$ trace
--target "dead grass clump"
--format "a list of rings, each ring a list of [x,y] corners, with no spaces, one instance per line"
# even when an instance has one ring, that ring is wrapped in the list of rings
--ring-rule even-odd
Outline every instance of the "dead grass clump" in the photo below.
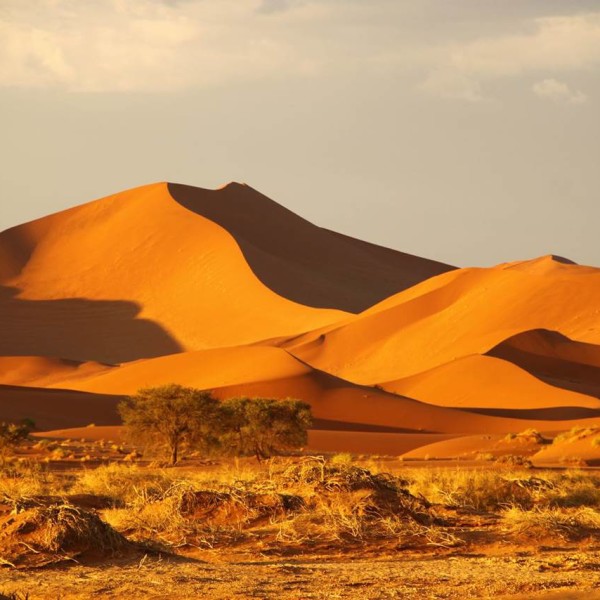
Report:
[[[41,463],[28,460],[12,460],[4,463],[0,472],[0,497],[4,497],[12,500],[24,497],[54,493],[61,487],[55,474],[49,471],[46,465]]]
[[[584,507],[584,506],[600,508],[600,478],[591,474],[578,471],[570,471],[555,475],[551,478],[552,486],[540,499],[540,503],[550,506],[569,508]]]
[[[304,505],[304,500],[299,496],[272,492],[262,493],[256,493],[233,489],[228,492],[221,492],[205,490],[188,492],[181,496],[180,503],[180,510],[187,518],[207,520],[216,523],[231,523],[231,521],[249,523],[265,518],[270,518],[300,510]]]
[[[395,491],[409,482],[385,473],[374,473],[368,469],[349,464],[327,464],[323,459],[310,457],[312,458],[290,466],[281,473],[279,478],[282,485],[287,486],[307,485],[315,487],[321,490],[331,491],[340,490],[346,491],[367,490],[390,490]]]
[[[138,498],[141,492],[151,495],[159,496],[172,485],[174,476],[165,470],[145,470],[133,464],[126,464],[112,463],[108,465],[84,471],[71,491],[76,494],[89,494],[112,499],[114,507],[122,507]]]
[[[196,489],[192,482],[183,480],[175,483],[162,494],[153,496],[143,491],[127,508],[106,511],[105,518],[117,529],[138,540],[148,542],[153,540],[167,546],[209,546],[236,541],[243,537],[243,530],[284,517],[290,513],[299,510],[304,504],[300,497],[289,494],[248,491],[243,485],[222,490]]]
[[[518,433],[510,433],[505,436],[504,441],[518,441],[524,443],[544,444],[548,443],[548,440],[542,436],[542,434],[536,429],[531,428]]]
[[[5,517],[0,523],[0,545],[3,562],[15,566],[37,566],[69,560],[83,556],[96,559],[113,555],[125,549],[129,544],[121,535],[100,519],[96,513],[84,510],[68,504],[55,504],[50,506],[39,506]]]
[[[502,514],[504,527],[513,535],[532,539],[554,539],[558,538],[569,541],[579,540],[599,535],[600,531],[600,513],[590,507],[583,507],[575,509],[544,508],[538,507],[532,510],[524,510],[518,507],[512,507]]]
[[[6,593],[0,592],[0,600],[29,600],[30,597],[28,593],[21,594],[17,592],[12,592]]]
[[[500,472],[485,470],[473,470],[423,469],[409,473],[411,478],[407,489],[413,494],[423,497],[433,504],[441,504],[450,508],[474,511],[494,511],[507,506],[512,505],[529,508],[535,504],[535,489],[543,484],[531,477],[508,477]]]

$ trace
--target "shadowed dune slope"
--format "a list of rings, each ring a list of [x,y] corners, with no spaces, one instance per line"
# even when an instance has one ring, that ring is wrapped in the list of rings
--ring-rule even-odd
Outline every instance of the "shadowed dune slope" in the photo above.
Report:
[[[276,294],[261,283],[251,270],[234,237],[216,222],[189,211],[171,197],[166,184],[154,184],[107,197],[0,233],[0,285],[4,286],[0,295],[0,354],[58,356],[69,359],[120,362],[186,350],[242,344],[276,336],[297,334],[339,320],[345,312],[303,306]],[[215,193],[223,212],[234,209],[227,203],[236,194],[226,189]],[[278,226],[286,229],[285,221]]]
[[[96,394],[60,389],[52,389],[18,386],[10,386],[0,385],[0,420],[18,421],[27,417],[34,421],[38,429],[57,429],[86,426],[92,423],[99,425],[114,425],[121,422],[116,408],[121,397],[112,395]]]
[[[574,341],[556,332],[544,330],[533,330],[511,337],[490,350],[486,355],[512,362],[541,380],[554,386],[595,397],[600,399],[600,345],[590,344]]]
[[[341,324],[322,328],[283,343],[284,347],[307,363],[348,380],[363,384],[373,384],[406,378],[474,354],[484,354],[508,338],[528,330],[543,329],[555,330],[575,340],[592,344],[600,342],[600,269],[561,263],[550,256],[531,261],[499,265],[493,268],[463,269],[442,274],[388,299]]]
[[[419,282],[454,268],[448,265],[396,251],[351,238],[316,226],[288,210],[247,185],[232,183],[219,190],[210,190],[177,184],[169,184],[168,189],[174,199],[189,210],[219,224],[235,238],[252,270],[265,285],[280,295],[305,305],[359,312],[388,297]]]

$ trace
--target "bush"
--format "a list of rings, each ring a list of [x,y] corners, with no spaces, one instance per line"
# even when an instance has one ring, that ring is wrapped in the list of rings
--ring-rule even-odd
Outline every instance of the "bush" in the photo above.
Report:
[[[0,451],[14,448],[27,439],[33,428],[33,423],[29,420],[24,420],[20,423],[4,422],[0,422]]]

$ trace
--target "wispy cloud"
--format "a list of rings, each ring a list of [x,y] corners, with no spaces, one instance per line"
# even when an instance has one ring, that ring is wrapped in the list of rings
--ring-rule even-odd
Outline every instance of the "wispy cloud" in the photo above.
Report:
[[[534,94],[540,98],[549,100],[561,104],[566,104],[577,105],[586,103],[588,100],[588,96],[579,90],[573,90],[565,83],[552,78],[548,78],[537,82],[531,87]]]
[[[537,77],[545,72],[549,73],[590,70],[600,66],[600,13],[582,15],[549,17],[533,20],[529,33],[484,38],[458,44],[451,44],[439,49],[437,63],[420,86],[424,91],[444,97],[457,98],[469,101],[479,101],[487,98],[484,90],[487,83],[508,78],[526,76]],[[585,95],[581,92],[572,92],[565,86],[554,80],[549,79],[541,83],[536,93],[541,96],[559,98],[574,103],[585,102]]]
[[[520,34],[486,34],[479,25],[461,33],[462,41],[446,41],[459,30],[437,23],[435,32],[427,30],[430,42],[422,42],[418,31],[428,23],[410,0],[372,0],[225,0],[15,0],[1,0],[0,19],[0,87],[45,88],[53,87],[80,92],[153,92],[174,91],[240,82],[349,74],[357,78],[373,73],[412,78],[420,91],[438,97],[474,103],[490,101],[495,82],[526,76],[526,88],[555,76],[560,83],[564,73],[600,67],[600,13],[518,20]],[[571,91],[560,100],[574,104],[585,102],[583,92]],[[545,92],[543,85],[537,96],[557,96],[562,92]],[[425,3],[431,11],[436,1]]]
[[[0,86],[44,88],[55,86],[74,91],[175,91],[187,88],[269,77],[278,73],[296,74],[311,71],[310,61],[294,43],[285,39],[272,20],[256,22],[258,2],[251,0],[165,0],[161,2],[148,0],[89,0],[84,3],[71,0],[41,0],[34,2],[9,0],[0,16]]]

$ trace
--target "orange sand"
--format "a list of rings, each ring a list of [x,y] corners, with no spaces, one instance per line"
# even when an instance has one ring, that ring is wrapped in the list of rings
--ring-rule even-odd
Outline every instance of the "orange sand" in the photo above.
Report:
[[[173,382],[214,390],[221,399],[234,395],[296,397],[311,403],[316,420],[311,448],[400,453],[432,441],[431,435],[497,435],[531,428],[553,431],[600,423],[600,269],[571,264],[552,256],[488,268],[458,269],[363,242],[314,226],[246,185],[230,184],[217,191],[161,183],[122,192],[0,233],[0,385],[0,419],[34,418],[42,428],[61,429],[94,424],[112,426],[119,423],[115,408],[120,396],[144,387]],[[464,438],[452,442],[452,453],[473,444]]]

